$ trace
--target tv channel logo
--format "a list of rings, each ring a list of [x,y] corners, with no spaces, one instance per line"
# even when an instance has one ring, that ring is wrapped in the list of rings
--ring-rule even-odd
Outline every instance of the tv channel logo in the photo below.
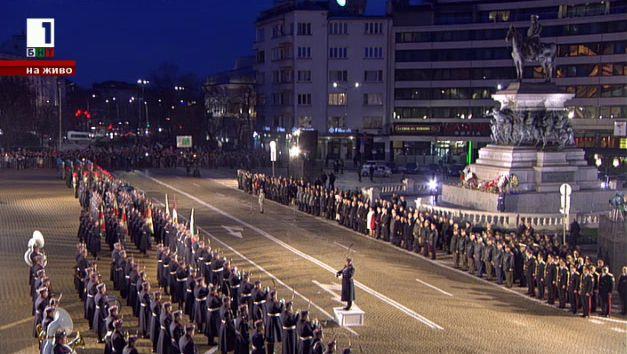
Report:
[[[27,18],[26,25],[27,29],[26,32],[27,36],[26,41],[26,56],[30,58],[50,58],[54,57],[55,37],[55,20],[52,18]]]

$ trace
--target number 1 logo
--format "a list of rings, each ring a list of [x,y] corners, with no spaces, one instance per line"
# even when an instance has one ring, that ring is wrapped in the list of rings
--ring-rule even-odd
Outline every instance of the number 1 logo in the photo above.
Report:
[[[53,18],[29,18],[26,23],[27,27],[27,43],[26,47],[31,48],[54,48],[55,44],[55,24]]]

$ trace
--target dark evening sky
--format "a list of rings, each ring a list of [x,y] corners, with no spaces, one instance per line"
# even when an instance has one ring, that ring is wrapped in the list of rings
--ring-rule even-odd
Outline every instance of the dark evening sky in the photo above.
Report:
[[[255,31],[254,22],[260,11],[270,7],[274,0],[114,0],[110,1],[96,0],[0,0],[0,43],[25,30],[26,17],[55,17],[56,35],[56,59],[72,59],[77,61],[77,76],[73,79],[82,85],[105,80],[123,80],[132,82],[146,75],[163,62],[176,63],[182,72],[192,72],[202,77],[213,72],[230,69],[237,57],[250,54]],[[369,0],[368,14],[384,14],[385,0]]]

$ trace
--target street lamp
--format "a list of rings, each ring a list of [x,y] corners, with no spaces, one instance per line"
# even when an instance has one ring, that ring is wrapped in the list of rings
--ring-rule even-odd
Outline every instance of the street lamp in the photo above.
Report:
[[[141,116],[142,112],[141,101],[145,99],[145,94],[144,96],[145,91],[145,87],[150,84],[150,80],[141,79],[141,78],[137,80],[137,83],[141,89],[141,97],[139,97],[138,102],[138,128],[141,121]],[[148,118],[146,115],[146,127],[147,129],[149,125]]]

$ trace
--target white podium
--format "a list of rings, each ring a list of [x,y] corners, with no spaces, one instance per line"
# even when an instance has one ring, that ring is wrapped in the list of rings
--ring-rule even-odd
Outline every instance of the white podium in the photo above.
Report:
[[[363,311],[353,304],[352,308],[347,311],[342,307],[334,307],[333,309],[335,320],[340,326],[345,327],[363,326],[364,322],[365,312]]]

